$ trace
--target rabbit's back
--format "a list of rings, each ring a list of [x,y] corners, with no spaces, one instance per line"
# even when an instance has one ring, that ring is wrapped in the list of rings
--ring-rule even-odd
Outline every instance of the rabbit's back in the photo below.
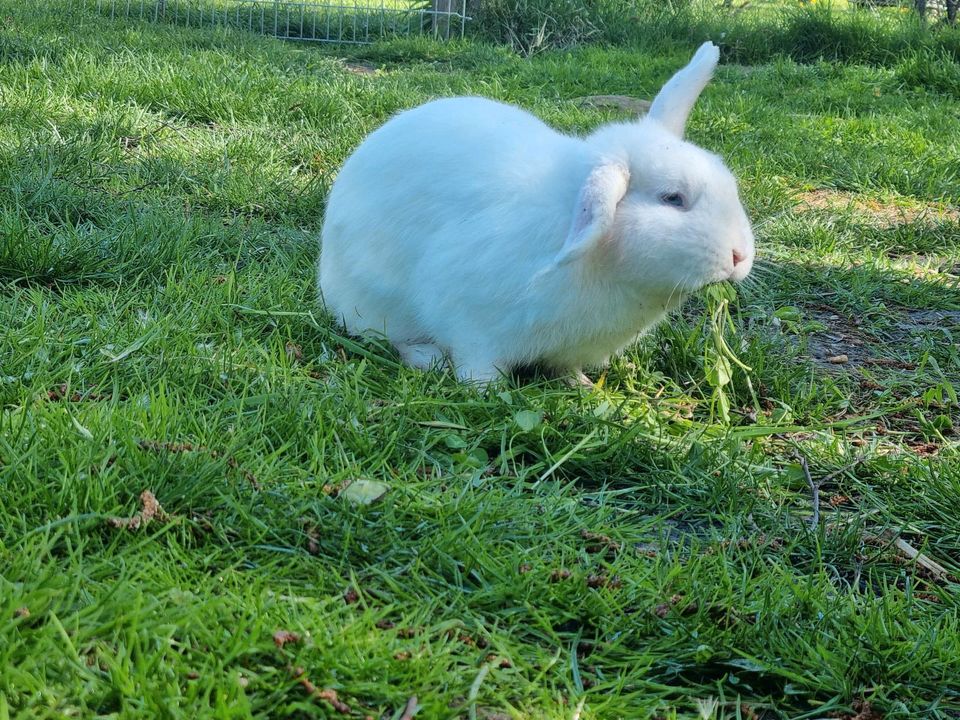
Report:
[[[583,141],[557,133],[535,117],[519,109],[481,98],[455,98],[435,101],[400,114],[370,135],[346,162],[332,190],[323,229],[319,281],[326,305],[352,331],[371,329],[383,332],[394,341],[424,338],[444,342],[443,335],[465,314],[483,322],[516,322],[510,311],[534,273],[562,245],[578,190],[590,167],[589,150]]]

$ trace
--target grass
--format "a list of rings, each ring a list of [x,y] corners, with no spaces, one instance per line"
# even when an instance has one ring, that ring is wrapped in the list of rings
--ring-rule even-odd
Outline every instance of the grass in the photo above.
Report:
[[[616,93],[648,97],[691,50],[590,48],[523,59],[483,44],[400,41],[350,50],[301,46],[243,35],[118,21],[0,1],[0,385],[0,717],[347,717],[309,689],[334,690],[353,716],[398,718],[414,694],[423,718],[746,718],[955,718],[960,716],[958,607],[960,468],[957,458],[960,229],[957,222],[960,103],[910,55],[889,66],[776,62],[722,66],[691,123],[692,139],[723,154],[738,175],[758,234],[762,264],[734,304],[733,350],[753,370],[733,376],[729,425],[712,420],[706,300],[695,301],[607,370],[591,393],[540,380],[505,384],[486,398],[445,376],[401,368],[393,352],[343,338],[317,306],[312,274],[325,193],[348,151],[394,111],[437,95],[477,93],[517,102],[565,130],[584,131],[618,114],[578,106],[577,96]],[[165,511],[137,529],[110,520],[135,518],[147,489]],[[386,484],[389,492],[369,506],[350,498],[372,488],[358,480]],[[820,492],[816,523],[804,462]]]
[[[923,22],[906,1],[901,7],[859,7],[840,0],[763,0],[748,2],[726,2],[722,0],[676,0],[668,3],[649,0],[568,0],[558,3],[547,0],[485,0],[469,27],[473,33],[510,44],[520,52],[534,54],[550,47],[573,47],[587,41],[639,47],[648,52],[659,52],[670,46],[675,51],[710,38],[722,47],[726,61],[753,65],[788,57],[801,64],[825,60],[889,67],[921,50],[951,65],[960,60],[960,30],[932,12]]]

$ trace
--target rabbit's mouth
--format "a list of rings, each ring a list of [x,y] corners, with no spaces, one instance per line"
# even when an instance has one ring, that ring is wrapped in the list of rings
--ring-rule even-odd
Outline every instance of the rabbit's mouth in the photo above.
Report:
[[[732,282],[740,282],[744,280],[752,270],[754,255],[752,251],[746,252],[741,255],[735,249],[732,254],[733,264],[727,279]]]
[[[718,268],[714,274],[703,286],[720,282],[727,282],[738,283],[746,279],[752,269],[754,258],[754,253],[751,246],[731,249],[729,256],[718,258]]]

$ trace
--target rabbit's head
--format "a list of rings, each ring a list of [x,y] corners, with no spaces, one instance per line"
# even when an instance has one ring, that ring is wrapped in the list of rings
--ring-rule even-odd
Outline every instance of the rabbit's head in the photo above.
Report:
[[[711,43],[704,43],[688,65],[671,78],[656,97],[647,116],[638,122],[608,125],[587,138],[601,159],[593,168],[581,190],[570,232],[556,262],[560,266],[575,260],[598,271],[613,282],[635,286],[640,294],[663,305],[675,305],[684,295],[707,284],[724,280],[741,281],[750,272],[755,254],[752,228],[740,201],[736,181],[719,157],[683,140],[686,118],[717,64],[719,50]]]

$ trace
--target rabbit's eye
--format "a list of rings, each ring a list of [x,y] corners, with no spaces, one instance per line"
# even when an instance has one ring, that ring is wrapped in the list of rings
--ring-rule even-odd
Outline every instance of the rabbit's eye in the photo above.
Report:
[[[679,193],[664,193],[660,198],[663,203],[679,208],[686,208],[686,201],[683,195]]]

